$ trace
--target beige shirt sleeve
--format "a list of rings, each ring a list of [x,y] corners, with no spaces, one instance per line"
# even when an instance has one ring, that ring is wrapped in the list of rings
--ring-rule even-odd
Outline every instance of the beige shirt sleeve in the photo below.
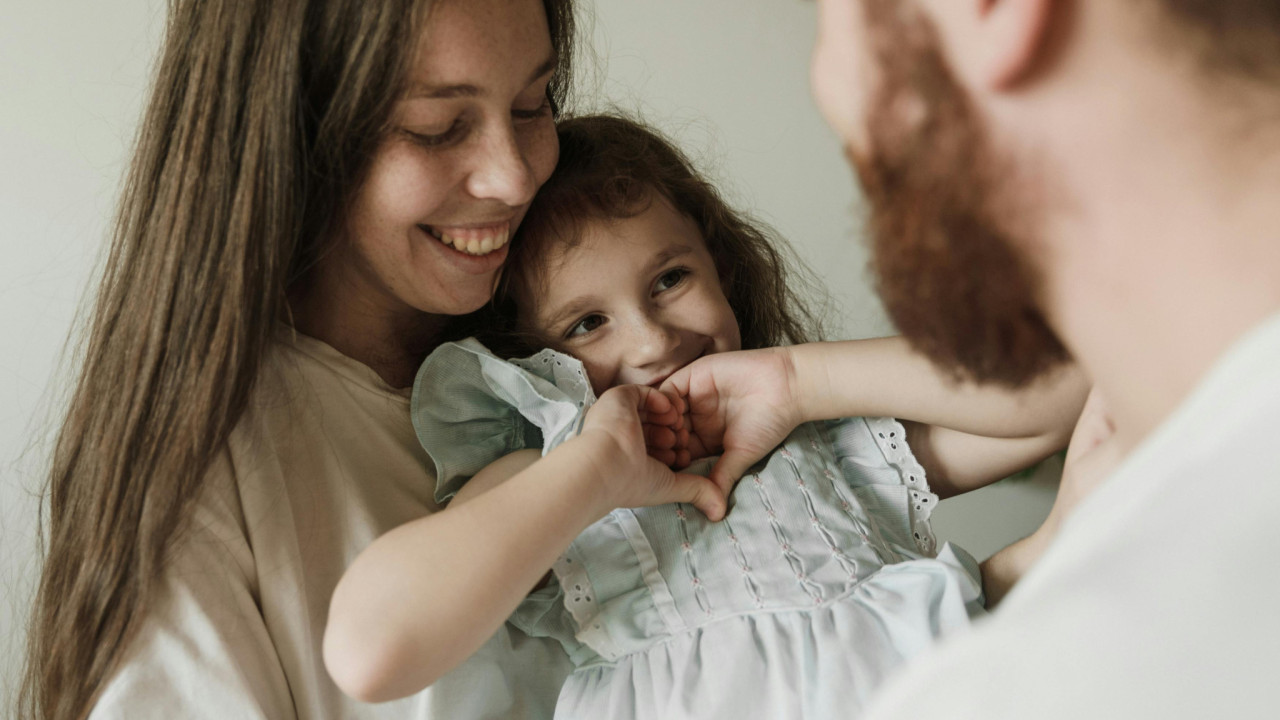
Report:
[[[211,469],[205,493],[173,555],[160,592],[137,635],[120,659],[120,669],[106,687],[90,717],[94,720],[244,719],[284,719],[297,717],[288,684],[260,610],[251,551],[227,453],[223,453]]]
[[[496,720],[552,717],[560,686],[572,668],[567,655],[555,640],[528,637],[510,625],[504,626],[474,657],[421,692],[390,703],[364,704],[342,694],[324,668],[321,647],[332,590],[349,564],[376,536],[436,510],[431,462],[418,441],[410,419],[408,394],[388,387],[371,370],[314,339],[287,332],[266,358],[252,400],[212,468],[186,533],[175,541],[171,564],[144,622],[101,697],[91,718],[347,720]]]

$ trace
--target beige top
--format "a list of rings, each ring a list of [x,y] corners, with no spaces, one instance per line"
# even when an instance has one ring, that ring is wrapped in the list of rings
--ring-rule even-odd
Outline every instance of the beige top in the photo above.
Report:
[[[868,717],[880,720],[919,718],[971,718],[976,720],[1182,718],[1274,718],[1280,716],[1274,685],[1280,670],[1280,563],[1276,557],[1280,531],[1275,518],[1280,496],[1280,314],[1259,327],[1223,357],[1195,391],[1073,514],[1052,546],[986,622],[904,669]]]
[[[357,719],[550,717],[556,694],[570,667],[562,648],[551,641],[529,638],[508,624],[471,660],[418,695],[391,703],[369,705],[346,698],[330,679],[323,665],[321,646],[331,593],[345,568],[377,535],[435,510],[433,465],[417,441],[410,421],[408,392],[390,388],[370,369],[317,340],[283,329],[266,357],[250,406],[212,467],[189,531],[180,540],[160,598],[91,716],[93,720],[199,718],[353,718]]]

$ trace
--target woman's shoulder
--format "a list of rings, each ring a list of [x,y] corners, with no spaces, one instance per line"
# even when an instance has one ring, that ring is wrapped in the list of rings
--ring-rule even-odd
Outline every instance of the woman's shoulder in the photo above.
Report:
[[[265,353],[258,384],[267,388],[297,385],[337,385],[359,393],[382,398],[396,398],[407,402],[409,390],[390,387],[372,368],[357,360],[347,356],[322,340],[312,337],[284,324],[278,325]]]

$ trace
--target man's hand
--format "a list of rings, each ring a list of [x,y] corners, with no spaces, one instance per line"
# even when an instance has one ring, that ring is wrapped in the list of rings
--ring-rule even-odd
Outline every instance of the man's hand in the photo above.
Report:
[[[994,608],[1023,575],[1036,563],[1058,534],[1062,525],[1083,499],[1093,492],[1096,487],[1117,468],[1124,456],[1124,450],[1115,437],[1115,430],[1106,402],[1095,387],[1087,399],[1070,441],[1057,497],[1048,517],[1039,529],[1030,536],[998,552],[981,565],[987,608]]]

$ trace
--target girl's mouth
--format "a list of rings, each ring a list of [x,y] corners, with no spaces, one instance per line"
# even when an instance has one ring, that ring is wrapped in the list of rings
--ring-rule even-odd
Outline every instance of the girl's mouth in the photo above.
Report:
[[[443,244],[470,256],[482,256],[503,248],[510,240],[510,222],[496,225],[477,227],[438,227],[427,225],[419,225],[422,230]]]

